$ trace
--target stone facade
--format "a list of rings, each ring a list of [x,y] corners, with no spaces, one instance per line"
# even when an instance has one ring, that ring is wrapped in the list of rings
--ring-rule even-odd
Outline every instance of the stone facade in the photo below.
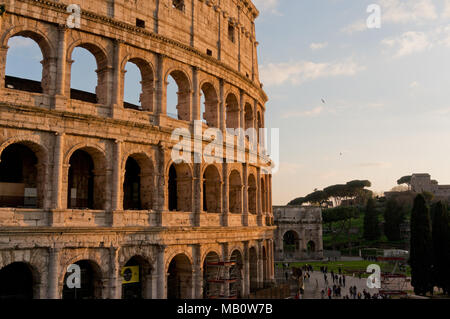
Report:
[[[276,261],[290,261],[313,260],[319,260],[323,259],[322,222],[322,217],[321,208],[317,207],[295,206],[273,206],[274,216],[274,223],[277,227],[274,233],[274,238],[275,252],[274,256]]]
[[[438,181],[434,180],[431,180],[431,175],[427,174],[413,174],[411,178],[411,190],[416,193],[428,192],[432,193],[435,197],[435,199],[450,201],[450,185],[439,185]]]
[[[263,173],[271,163],[267,156],[258,154],[256,163],[248,161],[253,145],[248,141],[235,153],[243,153],[244,162],[196,163],[173,164],[170,153],[177,142],[170,139],[173,128],[187,128],[194,136],[194,120],[206,119],[202,130],[217,126],[226,136],[226,128],[263,128],[267,97],[259,83],[254,21],[259,13],[250,1],[240,0],[155,0],[117,1],[81,0],[76,1],[6,0],[6,13],[0,20],[0,155],[2,159],[0,189],[0,219],[0,281],[4,270],[18,271],[8,266],[24,264],[31,273],[32,298],[59,298],[72,295],[65,290],[66,268],[76,262],[92,277],[84,296],[88,298],[122,298],[125,291],[121,271],[124,266],[138,265],[140,274],[139,298],[203,298],[205,290],[205,259],[212,256],[220,260],[236,259],[239,269],[238,295],[245,298],[250,292],[273,282],[273,232],[271,202],[271,175]],[[42,79],[40,83],[4,77],[9,38],[22,35],[37,42],[42,52]],[[75,47],[86,48],[96,58],[98,81],[95,95],[71,90],[71,55]],[[136,64],[142,75],[141,105],[137,108],[126,107],[123,100],[125,65],[128,61]],[[169,118],[166,111],[166,87],[169,74],[175,79],[178,87],[178,119]],[[66,28],[67,4],[78,3],[81,8],[81,28]],[[205,95],[205,113],[201,115],[200,96]],[[234,147],[224,142],[222,149]],[[21,177],[14,175],[15,168],[19,170]],[[264,144],[258,140],[258,149]]]

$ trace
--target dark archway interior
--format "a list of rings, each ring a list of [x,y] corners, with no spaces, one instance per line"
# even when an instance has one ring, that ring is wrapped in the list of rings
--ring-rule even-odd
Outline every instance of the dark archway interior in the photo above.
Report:
[[[126,162],[125,175],[123,187],[124,195],[123,202],[123,206],[125,210],[138,210],[142,209],[141,198],[140,189],[141,191],[141,185],[140,176],[141,170],[138,164],[134,159],[130,157]]]
[[[203,264],[203,297],[206,299],[212,299],[219,298],[221,291],[221,285],[215,281],[219,278],[218,277],[220,268],[218,264],[220,260],[219,256],[214,252],[210,252],[205,258]]]
[[[298,250],[299,246],[299,240],[298,236],[295,232],[291,231],[289,231],[285,233],[283,237],[283,250],[286,252],[293,252]]]
[[[252,292],[256,291],[258,287],[257,284],[257,274],[258,270],[257,263],[257,254],[256,250],[253,246],[249,251],[250,274],[250,292]]]
[[[14,144],[9,146],[2,152],[0,164],[0,206],[7,207],[38,207],[37,196],[37,176],[38,174],[36,166],[38,162],[37,158],[34,153],[27,146],[20,144]]]
[[[33,285],[34,285],[32,272],[30,268],[27,264],[19,262],[15,262],[6,266],[0,270],[0,300],[5,299],[33,299]]]
[[[143,299],[143,272],[144,268],[141,261],[136,257],[132,257],[125,265],[125,267],[134,266],[140,267],[139,268],[139,282],[122,284],[122,299]]]
[[[81,288],[69,288],[67,285],[67,279],[70,273],[66,273],[64,278],[63,295],[62,294],[63,299],[97,299],[101,298],[101,288],[102,290],[101,275],[98,266],[87,260],[82,260],[74,263],[79,266],[81,271],[80,276],[81,284]]]
[[[169,170],[168,193],[169,197],[169,211],[177,211],[178,207],[177,183],[177,173],[175,168],[172,164]]]
[[[94,164],[90,155],[86,152],[82,150],[77,150],[72,154],[70,161],[68,185],[68,208],[93,209],[94,207]]]
[[[188,258],[184,255],[180,254],[173,258],[169,266],[168,272],[169,274],[167,281],[167,299],[186,299],[191,298],[192,286],[192,267],[190,262]]]

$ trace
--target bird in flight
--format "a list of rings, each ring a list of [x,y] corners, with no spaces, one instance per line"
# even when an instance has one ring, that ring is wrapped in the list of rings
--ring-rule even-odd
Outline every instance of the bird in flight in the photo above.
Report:
[[[324,105],[326,103],[324,99],[322,98],[321,100]]]

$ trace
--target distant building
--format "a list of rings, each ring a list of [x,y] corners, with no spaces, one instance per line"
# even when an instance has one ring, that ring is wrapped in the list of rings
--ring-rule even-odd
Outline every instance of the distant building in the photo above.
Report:
[[[274,223],[277,227],[274,236],[274,256],[276,261],[298,261],[300,260],[323,259],[322,222],[322,209],[319,207],[293,206],[273,206],[274,218]]]

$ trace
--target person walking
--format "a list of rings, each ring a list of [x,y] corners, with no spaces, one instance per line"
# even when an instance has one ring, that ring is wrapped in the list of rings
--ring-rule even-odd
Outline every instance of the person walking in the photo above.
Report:
[[[344,288],[345,286],[345,281],[346,283],[345,275],[343,275],[343,280],[342,278],[343,286]]]
[[[330,286],[328,289],[328,299],[332,299],[331,292],[332,294]]]

